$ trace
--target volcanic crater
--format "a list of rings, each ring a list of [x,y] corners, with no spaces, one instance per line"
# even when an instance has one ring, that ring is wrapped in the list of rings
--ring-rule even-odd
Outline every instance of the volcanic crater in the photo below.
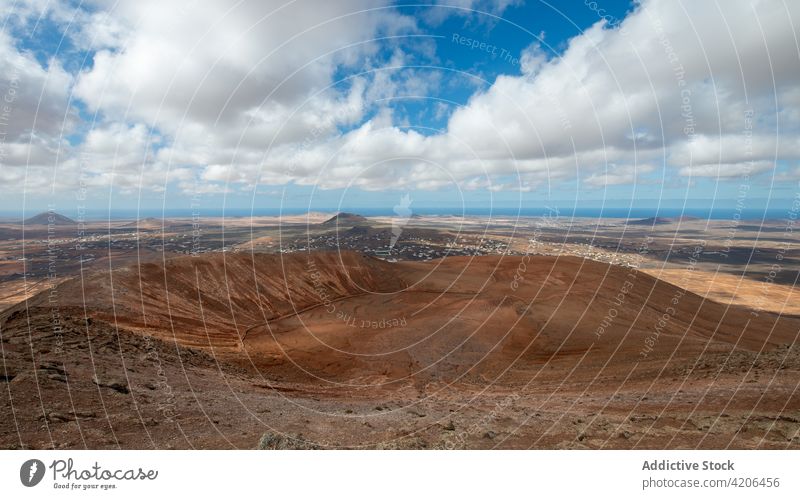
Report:
[[[716,303],[634,269],[573,257],[523,256],[452,257],[426,262],[389,262],[354,252],[263,254],[241,252],[189,256],[85,275],[61,284],[1,313],[5,390],[0,402],[6,414],[0,431],[5,447],[246,448],[268,441],[288,448],[466,448],[799,447],[800,401],[796,391],[800,362],[795,345],[800,319]]]

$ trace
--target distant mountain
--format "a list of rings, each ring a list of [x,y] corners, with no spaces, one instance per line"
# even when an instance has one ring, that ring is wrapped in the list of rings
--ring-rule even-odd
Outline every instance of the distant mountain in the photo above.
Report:
[[[357,214],[345,212],[341,212],[322,223],[323,226],[351,226],[364,224],[368,222],[367,218]]]
[[[43,212],[27,219],[25,219],[23,223],[27,225],[56,225],[60,226],[77,224],[77,222],[67,217],[54,212]]]
[[[631,220],[627,221],[627,225],[641,225],[648,226],[661,225],[679,222],[684,222],[698,220],[700,219],[697,217],[689,216],[683,215],[685,216],[673,217],[652,217],[644,219],[635,220]]]
[[[125,224],[120,227],[126,228],[137,228],[144,229],[161,228],[164,222],[162,219],[153,217],[146,217],[148,218],[143,218],[130,223]]]
[[[662,217],[650,217],[650,218],[635,220],[631,220],[627,221],[627,225],[644,225],[648,226],[668,224],[672,222],[672,220],[668,218]]]

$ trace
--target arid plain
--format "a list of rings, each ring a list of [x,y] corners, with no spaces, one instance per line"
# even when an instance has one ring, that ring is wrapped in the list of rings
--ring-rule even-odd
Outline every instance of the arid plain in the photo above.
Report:
[[[500,217],[415,216],[409,220],[315,213],[288,217],[209,218],[118,220],[79,223],[51,214],[24,224],[9,220],[0,226],[0,332],[3,359],[0,446],[11,448],[800,448],[800,305],[794,290],[800,267],[800,249],[790,220],[743,222],[689,219],[582,219],[562,217]]]

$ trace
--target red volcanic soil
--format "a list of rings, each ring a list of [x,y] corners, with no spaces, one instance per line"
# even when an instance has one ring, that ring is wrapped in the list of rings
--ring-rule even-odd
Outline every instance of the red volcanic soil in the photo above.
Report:
[[[0,422],[0,445],[7,447],[256,447],[277,448],[379,447],[384,448],[561,448],[800,447],[800,350],[795,346],[800,320],[713,302],[635,270],[572,257],[457,257],[422,263],[389,263],[357,253],[221,254],[187,257],[83,277],[63,284],[0,314],[6,384],[0,404],[12,417]]]
[[[86,308],[90,317],[113,324],[117,327],[175,341],[186,347],[204,347],[217,351],[240,350],[243,338],[250,327],[302,310],[327,299],[336,299],[370,291],[399,289],[398,281],[388,278],[395,274],[395,269],[385,262],[353,253],[320,253],[310,260],[303,255],[231,254],[218,253],[195,257],[179,257],[162,264],[150,263],[95,275],[83,280],[74,280],[59,287],[56,291],[59,306]],[[50,297],[46,292],[28,301],[28,308],[47,307]]]

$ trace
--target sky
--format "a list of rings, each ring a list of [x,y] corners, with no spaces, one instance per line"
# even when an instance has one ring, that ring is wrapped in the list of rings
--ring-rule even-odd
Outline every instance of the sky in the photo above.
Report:
[[[31,213],[50,208],[66,213],[127,211],[268,212],[339,211],[389,212],[403,195],[409,195],[417,212],[524,211],[548,206],[629,209],[704,207],[787,209],[800,191],[800,49],[795,26],[800,26],[800,3],[780,0],[723,1],[588,1],[446,0],[417,4],[376,0],[315,1],[101,1],[0,0],[4,14],[0,43],[0,213]]]

